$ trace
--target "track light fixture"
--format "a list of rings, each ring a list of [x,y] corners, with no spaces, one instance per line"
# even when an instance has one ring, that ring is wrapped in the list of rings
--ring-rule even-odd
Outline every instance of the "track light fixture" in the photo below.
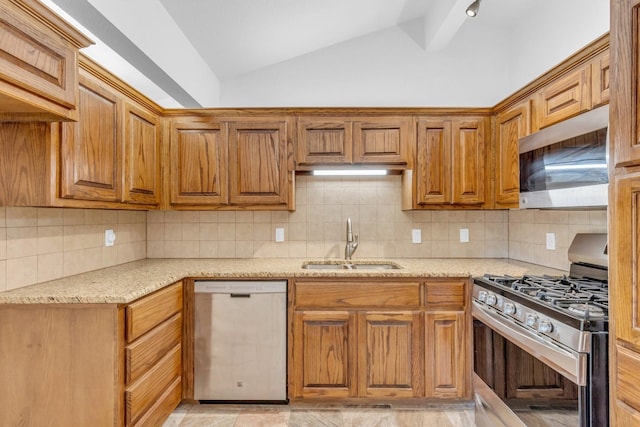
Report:
[[[466,14],[470,17],[475,17],[478,13],[480,5],[481,0],[474,0],[468,7],[466,10]]]

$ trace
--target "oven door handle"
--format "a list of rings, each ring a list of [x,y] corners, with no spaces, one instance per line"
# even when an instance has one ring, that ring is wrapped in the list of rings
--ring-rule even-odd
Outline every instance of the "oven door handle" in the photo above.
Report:
[[[579,386],[585,386],[587,381],[587,355],[566,349],[548,341],[511,320],[482,306],[479,302],[473,301],[473,317],[479,320],[496,332],[520,347],[558,372]]]

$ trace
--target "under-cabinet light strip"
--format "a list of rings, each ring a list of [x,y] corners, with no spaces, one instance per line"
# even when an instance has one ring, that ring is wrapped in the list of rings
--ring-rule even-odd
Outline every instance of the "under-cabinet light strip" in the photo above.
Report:
[[[314,176],[380,176],[387,175],[387,170],[369,169],[327,169],[323,170],[314,170],[313,173]]]

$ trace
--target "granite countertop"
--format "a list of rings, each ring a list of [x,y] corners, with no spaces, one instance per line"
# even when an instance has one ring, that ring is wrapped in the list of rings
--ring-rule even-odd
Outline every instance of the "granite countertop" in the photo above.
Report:
[[[306,278],[384,277],[389,278],[418,277],[459,277],[478,276],[486,273],[519,276],[523,274],[543,274],[560,275],[566,272],[519,261],[504,259],[436,259],[399,259],[371,260],[372,264],[389,261],[400,265],[401,269],[377,270],[306,270],[301,265],[310,259],[146,259],[8,291],[0,293],[0,304],[77,303],[128,303],[184,278],[246,279],[291,278]],[[353,261],[363,263],[364,259]]]

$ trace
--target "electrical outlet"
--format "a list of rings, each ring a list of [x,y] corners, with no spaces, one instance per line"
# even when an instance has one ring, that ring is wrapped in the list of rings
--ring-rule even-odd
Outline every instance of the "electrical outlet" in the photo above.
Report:
[[[461,228],[460,231],[460,241],[461,243],[465,243],[469,242],[469,229],[467,228]]]
[[[116,239],[116,236],[113,230],[109,229],[110,230],[105,230],[105,236],[104,245],[107,246],[114,246],[114,243]]]
[[[417,243],[421,243],[421,229],[412,229],[412,243],[417,244]]]
[[[556,238],[555,233],[546,233],[546,249],[549,250],[556,250]]]
[[[284,228],[280,228],[278,227],[276,228],[275,229],[275,241],[278,242],[284,242],[285,238],[284,233]]]

